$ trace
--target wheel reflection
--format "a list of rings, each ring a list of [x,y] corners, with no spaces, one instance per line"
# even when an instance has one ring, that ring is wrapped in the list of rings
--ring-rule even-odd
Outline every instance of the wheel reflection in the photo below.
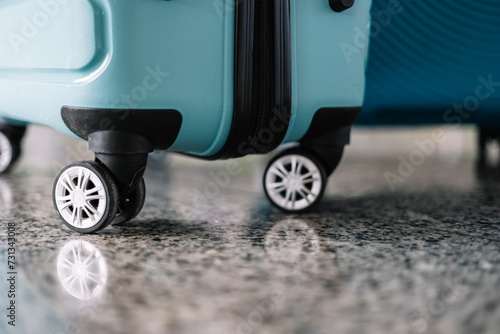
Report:
[[[319,238],[315,230],[308,225],[305,221],[298,219],[286,219],[276,223],[267,234],[264,243],[266,251],[272,261],[294,265],[299,265],[306,262],[314,263],[317,256],[320,252],[320,243]]]
[[[72,240],[65,245],[60,252],[58,257],[57,264],[58,275],[64,289],[73,296],[82,300],[87,300],[95,298],[101,295],[105,289],[108,278],[108,271],[106,261],[99,250],[95,246],[88,242],[81,240]]]
[[[0,214],[5,215],[9,215],[14,201],[11,187],[9,183],[1,179],[0,180]]]

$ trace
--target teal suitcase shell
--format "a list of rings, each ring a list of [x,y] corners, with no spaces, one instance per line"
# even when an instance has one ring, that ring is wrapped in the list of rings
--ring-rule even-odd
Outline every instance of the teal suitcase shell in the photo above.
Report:
[[[493,0],[474,1],[460,0],[420,1],[400,0],[401,1],[374,0],[371,12],[373,22],[367,73],[366,98],[362,112],[358,120],[359,124],[463,124],[470,123],[483,126],[500,128],[500,2]]]
[[[296,147],[281,153],[270,162],[263,179],[265,194],[275,206],[286,211],[299,212],[309,209],[321,199],[328,177],[336,167],[349,140],[350,128],[363,104],[368,38],[362,41],[362,50],[348,60],[341,46],[344,41],[355,40],[357,29],[369,26],[371,1],[359,0],[107,0],[4,0],[0,5],[0,34],[7,37],[0,40],[0,116],[3,120],[0,129],[0,153],[4,158],[0,173],[8,170],[14,161],[24,126],[31,123],[47,125],[67,134],[88,140],[90,150],[95,153],[95,161],[76,162],[64,168],[56,178],[53,191],[54,206],[63,222],[70,228],[82,233],[96,232],[110,224],[121,224],[134,218],[141,211],[145,195],[144,175],[148,154],[155,150],[168,150],[208,160],[236,158],[250,154],[268,153],[285,143],[297,143]]]
[[[168,140],[159,148],[206,157],[218,155],[228,140],[235,115],[235,86],[240,87],[235,81],[235,48],[236,14],[235,0],[204,1],[200,0],[134,0],[122,1],[100,0],[44,0],[40,1],[6,0],[0,6],[0,31],[8,37],[0,41],[0,115],[11,121],[44,124],[70,135],[75,133],[64,123],[61,113],[62,107],[115,110],[114,114],[124,118],[128,114],[122,110],[176,110],[183,119],[178,134]],[[279,1],[290,13],[280,29],[287,30],[289,36],[285,36],[289,90],[285,108],[291,108],[291,118],[286,135],[286,142],[297,142],[306,134],[316,112],[322,108],[360,107],[363,101],[364,74],[366,54],[360,54],[348,65],[338,45],[344,39],[355,38],[355,26],[367,26],[370,1],[359,1],[349,10],[336,14],[330,7],[328,0],[292,0]],[[245,3],[259,4],[259,1],[240,1],[243,8]],[[104,119],[98,128],[106,128],[107,123]],[[249,87],[248,76],[241,80]],[[261,30],[262,36],[269,33]]]

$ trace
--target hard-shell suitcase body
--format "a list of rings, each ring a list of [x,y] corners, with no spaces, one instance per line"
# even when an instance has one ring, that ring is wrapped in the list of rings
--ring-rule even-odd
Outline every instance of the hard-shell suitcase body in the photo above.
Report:
[[[493,0],[487,0],[471,2],[464,0],[419,1],[403,0],[374,0],[371,12],[373,22],[367,73],[366,98],[363,109],[357,121],[360,124],[454,124],[471,123],[500,128],[500,2]]]
[[[312,206],[321,198],[327,177],[334,170],[349,139],[349,130],[361,107],[364,96],[366,49],[347,61],[339,45],[344,39],[355,39],[356,27],[367,27],[371,1],[325,0],[132,0],[127,1],[107,0],[6,0],[0,6],[0,30],[8,37],[0,40],[0,114],[3,119],[4,146],[15,146],[20,140],[14,140],[28,123],[43,124],[89,141],[89,147],[96,155],[96,162],[80,162],[67,166],[57,177],[54,188],[54,204],[63,221],[71,228],[84,233],[99,230],[112,222],[116,224],[132,219],[142,208],[145,190],[142,178],[148,153],[156,149],[178,152],[209,160],[233,158],[250,154],[270,152],[282,143],[298,142],[300,146],[273,159],[264,177],[264,187],[271,202],[283,210],[302,211]]]

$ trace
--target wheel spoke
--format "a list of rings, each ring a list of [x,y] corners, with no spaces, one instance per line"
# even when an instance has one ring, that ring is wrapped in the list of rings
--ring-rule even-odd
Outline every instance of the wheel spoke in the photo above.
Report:
[[[305,184],[317,181],[319,181],[319,176],[317,172],[318,171],[311,171],[301,176],[302,183]]]
[[[71,201],[69,201],[59,206],[58,207],[59,211],[63,211],[64,210],[73,204]]]
[[[292,193],[290,189],[287,189],[286,194],[284,198],[283,205],[283,207],[287,207],[287,203],[288,203],[291,196],[291,192]]]
[[[281,186],[281,187],[273,189],[270,190],[274,193],[280,193],[288,188],[285,186]]]
[[[100,191],[104,189],[103,186],[99,185],[100,186],[97,186],[91,189],[87,190],[84,191],[85,195],[89,195]]]
[[[270,183],[268,186],[269,188],[274,189],[281,187],[285,185],[285,183],[283,180],[282,182],[278,182]]]
[[[64,258],[64,262],[61,262],[60,265],[65,267],[66,268],[71,269],[73,267],[74,263],[71,263],[69,260],[65,259]]]
[[[276,163],[276,167],[285,177],[289,175],[290,174],[289,171],[287,171],[285,167],[281,161],[279,161]]]
[[[77,279],[74,275],[69,276],[73,279],[69,280],[68,279],[67,285],[70,290],[73,290],[74,283],[78,280]]]
[[[292,206],[292,210],[295,206],[296,198],[296,191],[292,191],[291,200]]]
[[[83,279],[79,279],[80,292],[82,293],[84,298],[86,299],[87,295],[87,291],[86,291],[83,283]]]
[[[77,189],[82,189],[82,181],[83,177],[82,172],[83,174],[83,169],[81,168],[78,169],[77,184]]]
[[[298,190],[298,193],[309,203],[311,202],[309,198],[308,199],[308,195],[304,190],[307,188],[302,188]],[[310,195],[310,192],[309,193]]]
[[[89,266],[91,264],[90,260],[95,260],[95,257],[94,257],[97,251],[97,249],[95,248],[93,248],[90,254],[86,257],[85,261],[82,262],[87,266]]]
[[[85,207],[84,205],[83,210],[95,225],[96,221],[94,215],[90,213],[90,212],[87,207],[86,205]]]
[[[82,220],[82,209],[83,208],[79,207],[75,209],[76,213],[76,223],[80,226],[82,226],[83,221]]]
[[[73,209],[71,216],[71,224],[74,225],[75,221],[76,212],[76,208],[74,206]]]
[[[81,244],[78,245],[80,246],[76,246],[76,244],[73,244],[72,247],[72,252],[75,260],[74,263],[75,264],[79,262],[81,262],[80,255],[80,250]]]
[[[75,262],[71,262],[69,259],[65,258],[64,261],[71,266],[72,266],[76,263]]]
[[[64,179],[59,179],[59,184],[63,186],[67,191],[71,193],[72,191],[73,193],[73,190],[71,186],[69,185],[67,179],[66,181],[67,174],[65,178],[64,176]]]
[[[71,251],[73,255],[74,260],[74,264],[76,264],[78,260],[76,253],[76,252],[75,248],[74,243],[71,248]]]
[[[84,173],[84,177],[82,182],[81,189],[84,190],[86,189],[88,185],[88,181],[89,181],[91,175],[89,171],[85,170],[82,172]]]
[[[274,192],[278,193],[286,189],[287,186],[286,186],[285,182],[277,182],[273,183],[270,183],[268,186],[269,189]]]
[[[283,179],[287,178],[286,177],[286,175],[281,172],[278,168],[274,167],[271,167],[269,171],[273,174]]]
[[[69,264],[64,262],[61,262],[59,265],[63,267],[68,269],[72,269],[72,265]]]
[[[76,276],[72,275],[72,278],[69,283],[67,283],[68,286],[70,290],[73,290],[73,287],[76,281],[78,280]]]
[[[97,274],[89,271],[88,273],[87,271],[87,277],[96,283],[101,286],[104,286],[105,284],[105,283],[101,281],[101,277]]]
[[[85,206],[92,214],[93,215],[98,216],[96,217],[100,217],[100,214],[98,210],[92,205],[88,202],[87,202]]]
[[[318,181],[319,181],[321,180],[317,177],[311,177],[313,178],[304,179],[302,180],[303,184],[307,184],[312,183]]]
[[[70,195],[66,196],[56,196],[56,200],[57,202],[61,202],[70,201],[72,198],[72,196]]]
[[[91,266],[98,258],[96,257],[92,257],[94,258],[89,257],[84,264],[88,266],[87,267]],[[89,260],[90,258],[90,262]]]
[[[297,158],[296,156],[292,156],[291,161],[291,169],[290,174],[292,175],[296,175],[297,173]]]
[[[71,279],[75,279],[77,278],[73,275],[75,274],[70,274],[69,276],[65,278],[65,279],[61,282],[66,283]]]
[[[104,283],[100,281],[95,279],[89,275],[88,274],[87,278],[92,281],[96,283],[99,286],[104,287],[105,285]]]
[[[307,188],[303,186],[299,189],[303,192],[308,194],[306,195],[314,195],[311,190],[307,189]]]
[[[304,162],[304,160],[302,159],[300,159],[297,167],[296,174],[299,175],[300,175],[300,173],[302,169]]]
[[[86,280],[81,280],[83,281],[83,285],[85,293],[85,298],[88,294],[89,297],[94,297],[94,296],[90,288],[89,288]]]
[[[315,173],[315,171],[309,171],[309,172],[305,174],[300,176],[302,180],[306,179],[314,175]]]
[[[96,195],[88,196],[86,198],[87,201],[96,200],[102,200],[106,198],[105,195],[98,195],[100,194]]]
[[[80,262],[82,262],[81,259],[81,253],[82,245],[80,242],[77,248],[77,252],[78,260]]]
[[[66,183],[66,184],[69,188],[69,189],[71,192],[75,190],[76,189],[74,184],[72,180],[70,178],[67,172],[66,174],[65,172],[64,176]]]

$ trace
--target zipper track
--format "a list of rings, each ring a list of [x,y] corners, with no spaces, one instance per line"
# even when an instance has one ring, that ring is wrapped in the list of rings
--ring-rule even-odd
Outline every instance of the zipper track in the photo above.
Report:
[[[259,153],[266,153],[268,150],[267,145],[262,145],[259,137],[262,131],[268,127],[270,113],[272,113],[272,93],[274,89],[274,82],[273,78],[274,66],[274,18],[274,9],[273,2],[268,0],[258,0],[257,5],[258,21],[256,23],[257,49],[256,69],[257,73],[256,89],[254,91],[257,95],[254,101],[258,101],[256,110],[257,120],[252,139],[252,147]]]
[[[291,69],[290,0],[234,0],[236,4],[235,17],[235,67],[234,90],[234,108],[231,128],[225,144],[221,151],[217,155],[201,158],[209,160],[226,159],[240,157],[250,154],[268,153],[280,145],[287,132],[291,115]]]

